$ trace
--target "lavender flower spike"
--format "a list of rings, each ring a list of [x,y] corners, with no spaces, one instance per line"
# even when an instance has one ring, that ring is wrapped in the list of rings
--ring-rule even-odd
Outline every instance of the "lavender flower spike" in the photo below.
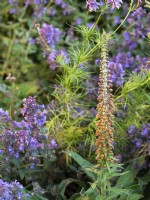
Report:
[[[86,7],[88,7],[90,12],[94,11],[92,10],[97,11],[95,10],[99,9],[100,3],[96,2],[96,0],[86,0]]]
[[[120,8],[122,3],[123,3],[122,0],[107,0],[108,5],[109,4],[112,4],[112,9],[116,8],[115,7],[119,9]]]

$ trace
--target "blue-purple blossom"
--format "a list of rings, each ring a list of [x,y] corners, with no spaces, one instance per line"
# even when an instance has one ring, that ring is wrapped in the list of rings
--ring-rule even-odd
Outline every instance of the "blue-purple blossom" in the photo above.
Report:
[[[128,133],[129,135],[128,134],[131,144],[132,142],[131,153],[132,153],[137,151],[144,146],[146,145],[144,144],[149,144],[150,136],[150,125],[149,123],[147,124],[143,124],[141,128],[138,128],[133,125],[130,125],[129,130],[128,128]]]
[[[56,14],[56,9],[54,8],[50,8],[48,12],[53,18]]]
[[[1,107],[0,109],[0,122],[2,123],[10,121],[11,118],[10,117],[8,113],[8,111],[4,111]]]
[[[111,4],[112,8],[112,9],[117,8],[119,9],[120,8],[122,3],[123,3],[122,0],[107,0],[107,3],[110,4]]]
[[[28,4],[33,4],[37,5],[42,4],[46,4],[47,2],[47,0],[26,0],[25,3],[26,6],[30,5]]]
[[[124,82],[125,71],[121,63],[109,62],[108,65],[110,72],[110,78],[109,78],[116,87],[121,86]]]
[[[69,4],[68,6],[63,0],[54,0],[54,3],[59,6],[62,10],[62,14],[65,15],[69,14],[71,11],[70,6],[69,8]]]
[[[46,112],[44,108],[45,108],[44,105],[40,105],[36,103],[36,101],[35,97],[31,97],[31,96],[26,99],[26,98],[23,100],[24,104],[23,103],[24,107],[21,110],[21,111],[23,115],[24,117],[25,115],[25,120],[28,122],[32,122],[33,124],[41,126],[42,124],[43,126],[46,121]]]
[[[0,119],[2,123],[3,128],[2,126],[0,137],[0,142],[1,146],[0,150],[0,154],[2,154],[4,164],[9,166],[13,166],[14,165],[13,160],[19,160],[17,161],[19,165],[24,165],[28,167],[33,169],[36,165],[40,163],[41,161],[39,157],[42,151],[46,152],[50,149],[54,149],[58,146],[54,140],[51,140],[51,145],[49,145],[49,140],[47,136],[46,138],[44,126],[47,117],[47,113],[44,105],[41,105],[37,104],[35,97],[29,97],[23,100],[23,108],[21,109],[22,115],[23,113],[24,120],[23,120],[19,122],[11,119],[11,117],[9,116],[7,111],[3,111],[0,107]],[[5,169],[2,170],[5,171]]]
[[[25,199],[30,195],[28,194],[23,193],[23,187],[19,182],[15,181],[10,183],[2,180],[1,178],[0,181],[0,199],[3,200],[12,200],[16,199],[15,200]]]
[[[35,5],[36,4],[40,4],[40,0],[34,0]]]
[[[73,114],[73,117],[76,118],[84,116],[86,112],[85,111],[80,109],[81,108],[75,108],[75,110]]]
[[[102,5],[100,3],[95,0],[86,0],[86,7],[88,8],[90,12],[98,10],[100,5]]]
[[[146,64],[149,59],[150,61],[150,57],[142,57],[137,55],[135,58],[130,52],[119,52],[115,57],[114,55],[111,59],[111,63],[112,62],[116,63],[116,65],[120,65],[120,64],[122,65],[122,69],[123,71],[119,73],[114,71],[115,75],[113,76],[119,76],[119,78],[122,72],[123,76],[125,76],[125,71],[126,69],[136,72],[140,72],[143,68],[147,68],[148,70],[149,66]],[[112,71],[112,75],[113,73],[113,64],[111,69]],[[126,35],[127,37],[127,34]]]
[[[147,11],[144,8],[140,7],[133,11],[132,13],[128,19],[127,20],[128,24],[133,27],[129,30],[129,32],[124,32],[125,41],[124,46],[125,46],[131,50],[135,49],[138,45],[141,38],[145,38],[147,33],[150,31],[150,27],[148,26],[150,19],[150,14],[145,12]]]
[[[114,24],[115,26],[119,24],[120,22],[121,21],[119,16],[115,16],[114,19]]]
[[[58,65],[56,61],[57,51],[52,51],[48,56],[47,58],[49,65],[52,70],[55,70]]]
[[[39,32],[47,44],[50,45],[51,48],[54,48],[59,41],[60,39],[61,34],[62,34],[60,30],[59,29],[54,27],[54,26],[50,24],[50,25],[46,23],[44,23],[40,29]]]
[[[133,133],[134,129],[135,131],[135,126],[133,125],[131,125],[128,131],[129,134]]]
[[[135,67],[134,58],[131,54],[130,52],[125,53],[127,52],[119,52],[118,54],[114,56],[111,60],[112,61],[116,63],[120,63],[122,65],[123,69],[127,68],[131,68],[131,69]]]
[[[56,59],[58,56],[62,56],[63,60],[64,63],[68,63],[69,59],[68,61],[68,54],[65,49],[61,49],[63,50],[51,50],[53,51],[48,54],[47,55],[47,59],[50,69],[54,70],[58,67],[58,63]]]
[[[137,139],[135,145],[136,143],[136,147],[139,148],[140,148],[142,144],[141,145],[141,140],[139,139]]]
[[[144,136],[150,136],[150,123],[146,124],[144,124],[143,127],[142,132],[141,130],[141,135]]]
[[[50,143],[50,147],[53,149],[57,148],[58,145],[57,144],[55,140],[53,138]]]
[[[92,114],[95,118],[97,113],[97,112],[95,108],[92,108],[89,110],[90,114]]]

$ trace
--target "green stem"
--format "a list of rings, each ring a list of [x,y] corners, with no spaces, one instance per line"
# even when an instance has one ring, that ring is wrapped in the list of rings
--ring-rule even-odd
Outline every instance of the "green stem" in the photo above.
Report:
[[[7,67],[11,53],[14,42],[15,38],[15,34],[13,30],[13,35],[10,43],[6,57],[5,62],[3,66],[3,70],[4,72],[2,73],[5,73],[5,71],[7,68]]]
[[[133,5],[132,7],[133,3],[133,0],[131,0],[130,6],[127,14],[121,23],[114,31],[114,32],[109,35],[110,37],[116,33],[124,23],[133,9]]]
[[[93,31],[96,27],[98,23],[99,22],[102,15],[102,12],[100,12],[100,14],[97,20],[93,25],[90,30],[91,31]]]

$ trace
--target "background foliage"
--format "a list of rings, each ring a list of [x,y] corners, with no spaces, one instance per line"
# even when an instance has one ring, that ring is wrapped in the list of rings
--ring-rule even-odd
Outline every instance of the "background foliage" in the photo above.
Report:
[[[0,172],[3,180],[0,184],[5,185],[4,181],[12,182],[18,180],[30,193],[30,197],[22,197],[27,199],[36,195],[44,195],[34,198],[63,199],[69,199],[74,194],[73,200],[78,197],[86,200],[91,195],[97,195],[91,198],[100,199],[97,194],[90,194],[91,188],[95,186],[97,179],[92,180],[94,184],[86,184],[90,181],[89,174],[78,166],[68,154],[64,154],[62,150],[73,150],[92,163],[96,165],[95,156],[95,130],[99,67],[101,63],[100,57],[101,35],[104,29],[110,36],[123,20],[127,14],[130,3],[129,1],[124,2],[120,9],[111,9],[111,5],[105,6],[104,1],[100,1],[101,5],[94,12],[90,12],[85,1],[60,0],[48,1],[0,0],[0,7],[0,99],[0,120],[1,128],[0,145],[1,161]],[[114,150],[116,158],[126,166],[129,162],[132,166],[131,172],[137,176],[135,184],[142,185],[140,189],[136,188],[136,192],[146,195],[148,181],[146,179],[149,167],[150,141],[150,127],[149,116],[150,98],[149,94],[150,80],[150,73],[149,36],[150,30],[149,23],[150,19],[149,4],[144,2],[131,12],[126,21],[110,38],[108,46],[109,58],[109,65],[113,87],[114,101],[116,109],[115,114],[115,137]],[[22,140],[21,131],[29,135],[28,143],[34,138],[37,142],[34,150],[26,147],[23,151],[16,142],[16,138]],[[27,98],[30,96],[36,96],[36,102]],[[121,191],[124,195],[130,195],[131,191]],[[4,169],[10,160],[8,170]],[[8,182],[4,189],[11,187]],[[83,186],[85,191],[79,192]],[[142,198],[139,194],[135,199]],[[25,160],[30,155],[31,160]],[[8,135],[4,144],[4,137]],[[112,194],[109,189],[108,196]],[[138,2],[134,1],[134,6]],[[26,97],[26,102],[22,100]],[[28,111],[32,109],[33,113]],[[23,113],[22,109],[26,109]]]

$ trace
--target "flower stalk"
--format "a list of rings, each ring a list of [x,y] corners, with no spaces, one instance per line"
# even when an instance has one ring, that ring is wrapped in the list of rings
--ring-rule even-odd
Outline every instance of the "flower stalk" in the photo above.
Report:
[[[98,86],[99,84],[98,95],[98,102],[97,108],[98,112],[96,116],[97,120],[96,127],[97,127],[96,134],[97,138],[96,143],[96,159],[100,165],[102,167],[106,167],[106,163],[113,162],[113,146],[114,138],[113,134],[114,132],[113,125],[113,121],[114,115],[113,117],[114,109],[113,98],[112,91],[111,86],[112,88],[111,80],[109,79],[110,75],[110,72],[108,68],[108,62],[107,41],[107,37],[106,33],[102,34],[101,55],[101,62],[99,80]]]

